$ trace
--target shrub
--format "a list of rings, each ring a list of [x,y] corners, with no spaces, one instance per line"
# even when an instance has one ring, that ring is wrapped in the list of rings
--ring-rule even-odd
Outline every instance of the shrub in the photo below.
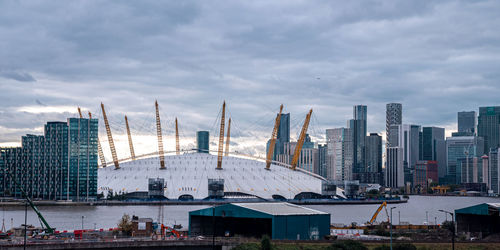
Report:
[[[261,243],[261,249],[264,250],[271,250],[272,248],[271,241],[268,235],[264,235],[262,238]]]
[[[368,248],[362,243],[358,241],[350,240],[346,240],[348,241],[343,241],[337,242],[333,244],[326,249],[330,250],[368,250]]]

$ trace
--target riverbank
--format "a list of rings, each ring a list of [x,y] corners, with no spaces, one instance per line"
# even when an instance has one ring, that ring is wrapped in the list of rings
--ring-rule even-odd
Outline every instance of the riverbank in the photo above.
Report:
[[[382,204],[384,201],[389,204],[394,204],[407,203],[408,199],[394,200],[312,200],[292,200],[278,201],[274,200],[270,201],[262,200],[234,199],[228,199],[224,200],[187,200],[189,201],[177,200],[151,201],[112,201],[104,200],[100,201],[84,202],[60,201],[34,201],[35,206],[124,206],[137,205],[141,206],[158,205],[166,206],[193,205],[205,205],[209,206],[214,205],[221,205],[231,203],[248,203],[271,202],[287,202],[299,205],[361,205]],[[24,206],[25,202],[22,200],[18,200],[14,201],[8,201],[0,202],[0,206],[11,207]]]

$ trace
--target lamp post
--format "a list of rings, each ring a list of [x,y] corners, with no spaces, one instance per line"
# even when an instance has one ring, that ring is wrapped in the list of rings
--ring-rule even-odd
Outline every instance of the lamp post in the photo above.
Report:
[[[215,221],[215,206],[216,208],[215,204],[213,208],[212,212],[213,210],[212,217],[213,226],[212,239],[212,249],[215,249],[215,232],[216,228]]]
[[[390,210],[390,249],[393,250],[393,245],[392,240],[393,242],[392,235],[392,210],[397,207],[391,207]]]
[[[82,222],[82,231],[84,228],[84,216],[83,215],[81,216]]]
[[[441,212],[442,212],[446,214],[450,214],[452,219],[453,228],[452,229],[452,250],[455,250],[455,221],[454,214],[451,212],[443,210],[438,210]]]
[[[399,223],[401,222],[400,219],[400,210],[398,210],[398,225],[402,225]]]
[[[24,232],[24,248],[22,249],[26,249],[27,243],[27,210],[28,204],[29,203],[25,202],[25,215]]]
[[[429,224],[428,215],[428,211],[426,211],[426,219],[427,229],[429,229]]]

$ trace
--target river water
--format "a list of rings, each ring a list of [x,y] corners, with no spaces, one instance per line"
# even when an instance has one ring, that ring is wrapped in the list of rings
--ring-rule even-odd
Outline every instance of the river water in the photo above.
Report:
[[[105,228],[115,227],[123,214],[136,215],[140,217],[150,217],[157,221],[161,209],[163,209],[163,222],[169,225],[181,223],[184,227],[188,227],[188,215],[189,211],[201,209],[209,206],[198,205],[183,206],[179,205],[171,206],[150,206],[142,205],[140,206],[41,206],[39,209],[50,225],[58,230],[82,229],[82,220],[84,229]],[[424,224],[428,218],[429,224],[440,223],[445,220],[445,214],[437,211],[441,209],[450,211],[461,208],[482,203],[500,203],[500,198],[478,197],[449,197],[427,196],[410,196],[408,203],[389,205],[389,207],[396,207],[393,211],[393,220],[396,225],[400,222],[408,222],[412,224]],[[359,224],[367,222],[371,217],[379,205],[309,205],[310,208],[330,213],[332,223],[349,224],[354,221]],[[5,228],[9,229],[11,225],[18,226],[24,223],[24,207],[4,207],[0,212],[0,217],[4,222]],[[28,206],[28,223],[39,227],[40,223],[35,213]],[[381,211],[377,221],[388,220],[385,212]]]

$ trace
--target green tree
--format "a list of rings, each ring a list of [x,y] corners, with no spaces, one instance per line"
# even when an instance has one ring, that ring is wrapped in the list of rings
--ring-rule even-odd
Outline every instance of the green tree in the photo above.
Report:
[[[118,224],[118,229],[127,235],[131,235],[131,233],[133,228],[131,219],[129,215],[128,214],[124,214],[120,220]]]

